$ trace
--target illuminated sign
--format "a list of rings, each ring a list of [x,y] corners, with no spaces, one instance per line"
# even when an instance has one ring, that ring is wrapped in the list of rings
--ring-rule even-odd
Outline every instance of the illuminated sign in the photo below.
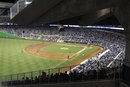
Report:
[[[73,25],[62,25],[65,27],[77,27],[84,28],[97,29],[111,29],[120,30],[124,30],[124,28],[120,27],[107,26],[85,26]],[[51,24],[48,26],[61,26],[58,24]]]

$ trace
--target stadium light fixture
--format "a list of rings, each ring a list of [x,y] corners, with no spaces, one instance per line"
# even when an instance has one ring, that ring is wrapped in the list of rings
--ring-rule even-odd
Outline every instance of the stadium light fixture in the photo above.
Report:
[[[33,2],[26,1],[25,4],[28,5],[32,3]]]

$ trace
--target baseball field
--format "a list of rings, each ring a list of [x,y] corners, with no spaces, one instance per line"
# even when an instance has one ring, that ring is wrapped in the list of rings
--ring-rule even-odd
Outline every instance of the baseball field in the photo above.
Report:
[[[26,40],[22,39],[16,39],[0,38],[0,76],[7,75],[15,74],[20,73],[28,72],[42,70],[46,69],[55,68],[67,66],[75,65],[79,64],[84,61],[84,60],[89,59],[94,56],[98,53],[102,51],[103,49],[102,47],[95,45],[87,44],[69,43],[48,42],[44,41]]]

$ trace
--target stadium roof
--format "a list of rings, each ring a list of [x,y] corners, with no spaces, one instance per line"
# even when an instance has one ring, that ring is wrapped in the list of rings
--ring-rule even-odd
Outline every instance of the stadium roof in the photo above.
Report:
[[[0,9],[8,9],[18,0],[0,0]]]
[[[85,24],[92,25],[120,25],[119,21],[117,20],[115,16],[111,14],[111,16],[109,10],[111,8],[105,8],[107,9],[102,9],[95,13],[91,13],[78,16],[67,19],[61,20],[62,21],[52,22],[53,25],[53,23],[56,24],[60,24],[67,25],[65,24],[70,25],[87,25]],[[17,1],[19,0],[0,0],[0,16],[7,13],[7,10],[9,14],[9,8]],[[102,19],[102,17],[94,19],[89,19],[86,18],[95,18],[96,17],[95,14],[104,13],[105,12],[107,13],[102,15],[106,15],[108,16],[104,16]],[[90,16],[93,15],[93,17]],[[91,21],[91,20],[92,20],[92,24]]]
[[[22,10],[18,13],[12,17],[12,21],[18,24],[23,25],[37,25],[44,24],[42,25],[51,24],[55,24],[72,25],[79,25],[83,26],[94,25],[120,25],[120,24],[116,18],[117,17],[114,17],[113,13],[115,5],[119,5],[121,2],[121,0],[107,0],[107,2],[105,2],[102,0],[83,0],[79,1],[75,0],[49,0],[51,1],[45,0],[34,0],[31,4]],[[23,19],[25,20],[20,20]]]
[[[0,0],[0,23],[5,22],[11,21],[10,20],[10,15],[9,17],[10,13],[10,7],[12,7],[17,0]]]
[[[17,1],[18,0],[0,0],[0,2],[2,2],[13,3]]]

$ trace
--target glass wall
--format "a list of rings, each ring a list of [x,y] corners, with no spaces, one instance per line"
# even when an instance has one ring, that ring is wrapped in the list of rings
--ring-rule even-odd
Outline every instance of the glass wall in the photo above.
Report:
[[[11,19],[15,16],[26,7],[34,1],[32,0],[18,0],[10,9],[10,17]]]

